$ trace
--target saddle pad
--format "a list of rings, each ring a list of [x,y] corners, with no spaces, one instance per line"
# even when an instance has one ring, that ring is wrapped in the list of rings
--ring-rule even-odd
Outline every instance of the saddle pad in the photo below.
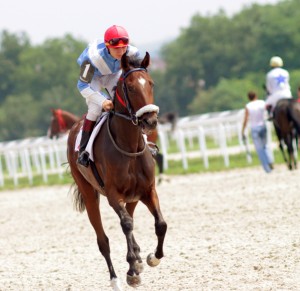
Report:
[[[90,160],[94,161],[93,156],[93,145],[94,141],[100,130],[103,124],[107,118],[108,114],[106,112],[101,115],[99,120],[94,128],[88,143],[86,147],[86,151],[90,154],[89,155]],[[75,151],[79,151],[81,138],[82,134],[82,126],[77,136],[75,144]]]

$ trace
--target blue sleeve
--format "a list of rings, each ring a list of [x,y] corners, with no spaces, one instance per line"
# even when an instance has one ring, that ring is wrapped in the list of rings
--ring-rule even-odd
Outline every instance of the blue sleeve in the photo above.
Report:
[[[82,80],[78,80],[77,85],[77,87],[79,91],[80,92],[85,89],[89,87],[89,84],[81,81]]]
[[[78,57],[77,62],[79,65],[80,67],[81,65],[84,61],[88,59],[88,53],[87,55],[88,49],[87,47],[81,54],[81,55]]]

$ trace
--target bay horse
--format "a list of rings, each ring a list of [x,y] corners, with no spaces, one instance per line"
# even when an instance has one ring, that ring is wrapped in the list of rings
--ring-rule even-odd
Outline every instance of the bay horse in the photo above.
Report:
[[[81,118],[70,112],[63,110],[59,108],[58,109],[54,109],[52,108],[51,110],[52,114],[49,127],[47,131],[47,136],[52,139],[53,138],[58,138],[63,135],[67,133],[75,123],[82,119]]]
[[[282,153],[285,162],[290,170],[297,168],[297,158],[294,153],[298,150],[294,149],[294,145],[298,146],[298,137],[300,134],[300,104],[293,99],[280,99],[274,108],[273,119],[273,123],[275,130],[279,143],[279,147]],[[284,149],[284,142],[286,144],[288,155],[287,159]]]
[[[154,218],[155,232],[157,239],[157,243],[154,253],[150,253],[147,258],[148,265],[153,267],[158,265],[164,255],[163,246],[167,225],[162,215],[155,183],[155,162],[143,136],[156,128],[157,122],[158,107],[153,104],[153,82],[147,70],[150,60],[150,56],[148,52],[142,60],[130,58],[124,54],[121,59],[122,74],[117,83],[114,101],[114,111],[108,115],[97,136],[94,141],[93,150],[94,161],[86,168],[76,163],[79,154],[75,149],[76,138],[82,125],[81,121],[75,124],[70,131],[67,144],[67,155],[71,173],[75,182],[74,198],[75,205],[80,212],[86,209],[90,221],[96,233],[98,247],[106,262],[110,276],[111,284],[114,290],[121,290],[120,283],[115,272],[111,258],[109,240],[105,233],[102,222],[99,204],[101,195],[106,196],[109,203],[119,217],[121,226],[127,242],[127,252],[126,259],[129,265],[127,273],[127,285],[135,287],[141,284],[140,272],[144,271],[139,246],[135,239],[133,232],[133,217],[134,211],[139,201],[146,205]]]

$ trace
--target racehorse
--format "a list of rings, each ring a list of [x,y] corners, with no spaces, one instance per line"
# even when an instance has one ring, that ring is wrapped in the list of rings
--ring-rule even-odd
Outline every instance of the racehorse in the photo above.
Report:
[[[81,118],[67,111],[60,109],[51,109],[52,113],[50,124],[47,132],[47,136],[52,139],[53,138],[57,138],[64,134],[66,134],[76,122],[78,122]]]
[[[285,162],[290,170],[297,168],[297,159],[295,156],[294,144],[296,144],[296,148],[298,145],[298,137],[300,134],[300,103],[298,103],[293,99],[280,99],[274,109],[273,118],[273,122],[275,130],[279,143],[279,147],[282,153]],[[287,159],[284,149],[283,141],[287,147],[288,157]]]
[[[140,248],[133,235],[133,217],[134,211],[139,201],[145,204],[154,217],[155,223],[155,231],[157,238],[157,245],[154,253],[148,255],[147,260],[148,265],[155,266],[159,264],[160,260],[164,255],[163,246],[167,225],[161,213],[155,182],[155,162],[143,136],[156,128],[157,122],[158,107],[153,104],[153,82],[147,70],[150,60],[150,56],[147,52],[142,61],[128,57],[124,54],[121,59],[122,74],[117,83],[114,101],[114,112],[108,114],[100,131],[94,141],[93,152],[94,159],[87,168],[77,164],[78,153],[75,149],[76,138],[83,122],[76,123],[70,131],[68,138],[68,160],[70,168],[76,187],[74,192],[75,204],[80,211],[87,210],[89,219],[96,233],[98,246],[101,253],[105,258],[114,290],[122,290],[111,260],[109,240],[105,233],[102,223],[99,203],[101,194],[106,196],[110,205],[120,218],[120,223],[127,242],[127,254],[126,258],[130,268],[127,273],[127,284],[133,287],[140,285],[141,281],[140,274],[143,269],[142,260],[140,256]]]

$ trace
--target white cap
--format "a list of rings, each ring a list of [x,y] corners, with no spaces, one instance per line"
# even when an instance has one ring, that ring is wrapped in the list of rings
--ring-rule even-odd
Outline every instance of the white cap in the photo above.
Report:
[[[270,60],[270,66],[273,67],[282,67],[283,65],[283,60],[278,56],[273,56]]]

